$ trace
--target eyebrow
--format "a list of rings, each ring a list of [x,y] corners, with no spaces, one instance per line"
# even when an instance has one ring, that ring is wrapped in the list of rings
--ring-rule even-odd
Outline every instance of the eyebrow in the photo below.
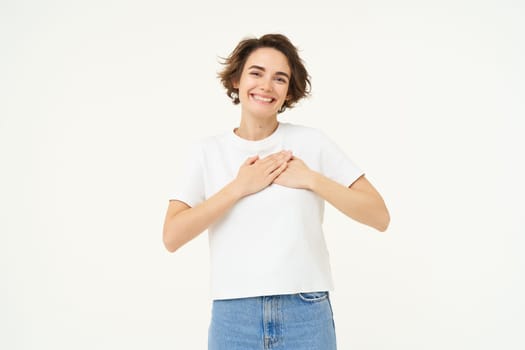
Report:
[[[267,70],[263,67],[257,65],[253,65],[248,68],[248,69],[255,68],[264,71],[266,71]],[[279,75],[280,75],[284,76],[289,79],[290,79],[289,75],[287,73],[280,71],[279,71],[274,74]]]

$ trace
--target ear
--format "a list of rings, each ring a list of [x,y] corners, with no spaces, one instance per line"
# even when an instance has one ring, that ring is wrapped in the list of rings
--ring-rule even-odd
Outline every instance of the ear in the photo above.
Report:
[[[239,82],[235,80],[232,80],[232,84],[235,89],[238,89],[239,87]]]

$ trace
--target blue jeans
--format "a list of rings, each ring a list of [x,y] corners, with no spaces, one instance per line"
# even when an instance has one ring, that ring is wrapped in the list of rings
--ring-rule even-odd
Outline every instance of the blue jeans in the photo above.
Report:
[[[213,301],[211,322],[209,329],[208,350],[249,350],[254,349],[261,350],[265,349],[284,350],[288,349],[299,350],[331,350],[336,349],[335,329],[333,315],[328,292],[304,293],[255,297]]]

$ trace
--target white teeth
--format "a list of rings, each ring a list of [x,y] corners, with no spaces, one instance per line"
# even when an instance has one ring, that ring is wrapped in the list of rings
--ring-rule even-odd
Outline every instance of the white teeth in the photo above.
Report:
[[[261,96],[256,95],[252,95],[255,100],[266,102],[270,102],[274,99],[270,98],[266,98]]]

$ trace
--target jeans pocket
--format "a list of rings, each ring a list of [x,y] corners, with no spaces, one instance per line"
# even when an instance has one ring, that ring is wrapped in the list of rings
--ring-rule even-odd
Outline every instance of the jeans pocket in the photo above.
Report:
[[[322,301],[328,298],[328,292],[326,291],[322,291],[320,292],[304,292],[298,293],[298,295],[303,301],[310,302],[317,302]]]

